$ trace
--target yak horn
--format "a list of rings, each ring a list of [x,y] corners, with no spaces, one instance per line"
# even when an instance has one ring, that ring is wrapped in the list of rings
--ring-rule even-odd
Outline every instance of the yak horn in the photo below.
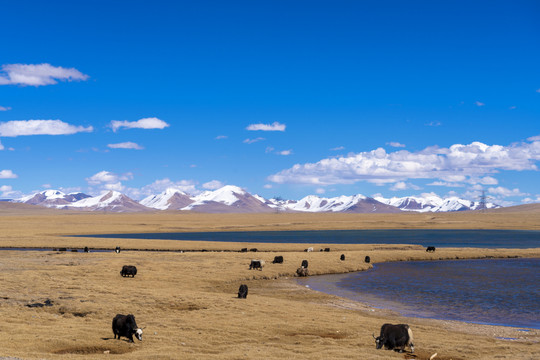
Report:
[[[439,353],[435,353],[432,355],[431,356],[429,359],[429,360],[433,360],[438,354]]]
[[[373,338],[376,339],[376,336],[375,338],[374,333],[372,333]]]

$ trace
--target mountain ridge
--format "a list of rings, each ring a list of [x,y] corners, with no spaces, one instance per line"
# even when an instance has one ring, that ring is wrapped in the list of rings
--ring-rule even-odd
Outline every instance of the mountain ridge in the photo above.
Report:
[[[116,191],[110,191],[93,197],[82,193],[65,194],[57,190],[46,190],[11,201],[52,208],[88,211],[135,212],[171,210],[207,213],[258,213],[283,212],[374,213],[427,212],[451,212],[481,209],[481,203],[455,197],[443,198],[433,195],[385,198],[381,197],[370,197],[360,194],[348,196],[344,195],[330,198],[309,195],[299,200],[266,199],[256,194],[252,195],[244,189],[233,185],[227,185],[218,189],[204,192],[193,196],[174,188],[169,188],[159,194],[149,196],[139,201],[133,200],[126,195]],[[487,203],[485,209],[499,208],[496,204]]]

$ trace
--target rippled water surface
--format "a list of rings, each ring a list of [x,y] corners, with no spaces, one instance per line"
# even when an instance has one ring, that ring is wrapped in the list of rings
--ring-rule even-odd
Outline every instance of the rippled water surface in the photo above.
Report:
[[[533,248],[540,247],[540,231],[518,230],[321,230],[319,231],[257,231],[235,232],[206,232],[184,233],[152,233],[84,235],[88,237],[119,238],[186,240],[209,241],[242,242],[277,243],[336,244],[368,244],[372,243],[393,244],[417,244],[425,246],[450,247],[513,248]]]
[[[425,317],[491,324],[540,329],[540,259],[490,259],[482,260],[399,262],[378,264],[371,270],[347,275],[327,275],[298,279],[300,284],[307,285],[316,290],[334,294],[365,302],[377,307],[395,310],[407,316]]]

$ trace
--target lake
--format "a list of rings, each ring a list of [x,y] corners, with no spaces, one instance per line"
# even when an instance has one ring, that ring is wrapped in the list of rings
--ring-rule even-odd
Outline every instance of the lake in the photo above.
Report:
[[[456,320],[476,323],[540,329],[540,259],[484,259],[476,260],[421,261],[413,262],[397,262],[376,264],[372,270],[348,274],[317,276],[297,279],[299,284],[308,286],[312,289],[367,303],[374,307],[394,310],[405,316],[423,317],[448,320]]]
[[[154,239],[207,241],[241,242],[272,243],[337,244],[418,244],[423,246],[452,247],[501,248],[535,248],[540,247],[540,231],[520,230],[320,230],[318,231],[272,231],[198,232],[154,233],[118,234],[78,235],[84,237],[117,238]]]

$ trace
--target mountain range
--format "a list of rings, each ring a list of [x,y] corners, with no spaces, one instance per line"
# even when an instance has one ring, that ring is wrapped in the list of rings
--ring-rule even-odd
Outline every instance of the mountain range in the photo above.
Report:
[[[477,210],[482,208],[481,203],[462,199],[455,197],[443,198],[433,195],[418,197],[413,196],[387,199],[382,197],[371,198],[360,194],[349,196],[342,196],[327,198],[311,195],[298,200],[266,199],[258,195],[253,195],[238,186],[228,185],[213,191],[206,191],[194,196],[188,194],[177,189],[170,188],[159,194],[146,197],[140,201],[136,201],[117,191],[110,191],[94,197],[81,193],[72,193],[66,194],[57,190],[46,190],[11,201],[34,205],[45,206],[51,208],[88,211],[133,212],[165,210],[186,211],[206,213],[258,213],[281,212],[313,212],[368,213],[398,213],[404,211],[427,212],[445,212],[471,210]],[[485,208],[489,209],[500,207],[491,203],[486,203]]]

